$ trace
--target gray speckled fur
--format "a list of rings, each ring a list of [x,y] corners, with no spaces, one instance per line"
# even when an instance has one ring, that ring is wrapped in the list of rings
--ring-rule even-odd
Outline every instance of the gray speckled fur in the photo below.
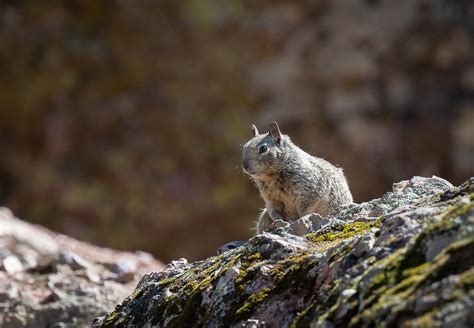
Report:
[[[272,123],[269,134],[258,134],[258,130],[254,127],[254,137],[243,146],[243,166],[247,164],[247,168],[243,170],[252,178],[265,202],[266,207],[262,212],[257,222],[256,229],[258,234],[272,229],[273,223],[277,220],[292,221],[311,213],[318,213],[323,216],[328,214],[341,205],[352,203],[353,199],[346,179],[341,169],[320,158],[312,156],[295,145],[287,135],[280,134],[277,123]],[[259,148],[266,143],[268,151],[260,154]]]

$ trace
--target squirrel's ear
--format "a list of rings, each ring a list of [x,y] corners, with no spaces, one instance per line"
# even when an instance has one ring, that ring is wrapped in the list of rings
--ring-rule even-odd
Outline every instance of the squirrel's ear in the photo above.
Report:
[[[269,133],[276,141],[278,143],[280,143],[281,139],[281,133],[277,122],[272,122],[270,126]]]
[[[252,125],[252,132],[254,137],[258,135],[259,133],[258,129],[257,128],[253,123]]]

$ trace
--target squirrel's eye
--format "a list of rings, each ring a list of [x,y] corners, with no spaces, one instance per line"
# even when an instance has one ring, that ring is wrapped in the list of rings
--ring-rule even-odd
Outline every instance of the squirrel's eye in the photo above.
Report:
[[[260,155],[261,154],[267,151],[268,149],[267,145],[263,144],[265,145],[260,146],[259,151]]]

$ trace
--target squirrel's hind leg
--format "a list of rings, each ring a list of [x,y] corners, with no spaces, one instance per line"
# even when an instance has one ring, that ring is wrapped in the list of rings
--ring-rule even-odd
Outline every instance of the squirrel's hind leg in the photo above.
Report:
[[[257,234],[260,234],[264,232],[268,232],[275,229],[282,227],[288,227],[289,223],[285,220],[272,218],[267,209],[263,209],[256,224],[256,230]]]

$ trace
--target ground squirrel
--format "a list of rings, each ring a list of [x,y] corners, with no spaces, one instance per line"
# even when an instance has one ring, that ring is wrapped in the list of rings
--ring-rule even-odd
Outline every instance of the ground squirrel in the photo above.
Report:
[[[282,134],[277,123],[273,121],[267,134],[259,134],[255,125],[252,126],[253,138],[243,146],[242,168],[252,178],[265,202],[266,207],[262,212],[256,224],[257,234],[273,229],[276,220],[292,221],[311,213],[316,213],[325,216],[338,207],[352,202],[353,200],[347,181],[341,169],[320,158],[315,157],[307,153],[294,144],[287,135]]]

